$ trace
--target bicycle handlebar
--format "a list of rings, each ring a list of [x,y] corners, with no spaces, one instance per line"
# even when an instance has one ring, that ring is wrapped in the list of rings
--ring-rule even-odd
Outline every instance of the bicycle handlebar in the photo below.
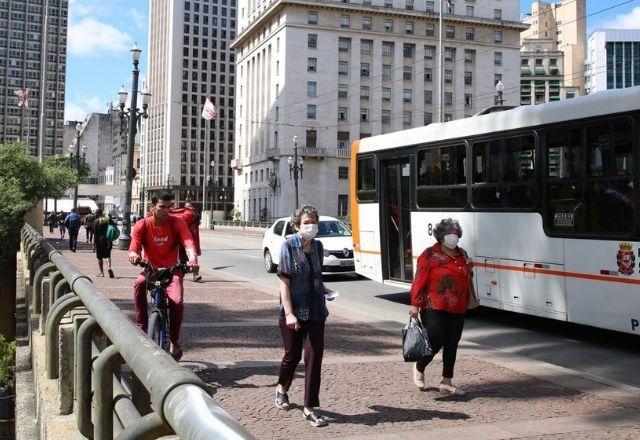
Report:
[[[169,269],[172,274],[177,270],[180,269],[185,273],[189,273],[191,268],[187,264],[181,263],[177,263]],[[136,265],[144,268],[151,272],[157,272],[163,268],[154,269],[148,261],[144,260],[139,260]]]

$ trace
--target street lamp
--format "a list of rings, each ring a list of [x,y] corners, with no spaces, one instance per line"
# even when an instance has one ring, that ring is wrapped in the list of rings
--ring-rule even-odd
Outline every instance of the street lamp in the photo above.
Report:
[[[82,128],[82,124],[78,122],[75,127],[76,131],[75,157],[75,165],[78,179],[79,179],[80,173],[80,137]],[[78,182],[75,183],[73,194],[73,207],[77,209],[78,201]],[[71,145],[70,147],[70,154],[71,152]]]
[[[141,50],[136,42],[131,50],[131,54],[133,65],[133,73],[130,108],[125,110],[127,97],[127,93],[123,86],[118,93],[120,111],[119,115],[122,121],[128,118],[128,125],[129,131],[128,135],[125,200],[123,223],[123,231],[118,241],[118,249],[125,250],[129,248],[130,240],[131,224],[132,181],[134,176],[133,159],[135,138],[137,131],[137,121],[139,117],[148,118],[147,109],[150,95],[146,87],[142,94],[142,110],[140,111],[137,107],[139,68],[138,68]]]
[[[214,189],[215,185],[216,187],[215,172],[215,166],[216,164],[214,160],[211,160],[210,164],[208,185],[210,188],[209,187],[210,195],[210,199],[211,207],[210,205],[211,213],[211,217],[213,217],[214,205],[215,198]]]
[[[295,208],[297,209],[299,206],[299,193],[298,180],[303,178],[302,174],[303,172],[303,164],[304,160],[303,157],[298,157],[297,149],[298,143],[298,136],[293,136],[294,146],[294,154],[293,158],[289,155],[288,161],[289,167],[290,179],[293,178],[295,187]]]
[[[503,97],[504,86],[500,79],[495,87],[497,93],[496,97],[496,101],[497,105],[502,106],[504,102]]]

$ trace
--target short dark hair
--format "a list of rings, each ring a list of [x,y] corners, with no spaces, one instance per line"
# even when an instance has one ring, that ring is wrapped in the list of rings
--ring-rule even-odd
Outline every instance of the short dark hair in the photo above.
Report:
[[[77,209],[76,208],[72,208],[71,211],[72,213],[76,213],[77,211]]]
[[[173,195],[168,191],[164,191],[156,195],[152,196],[151,201],[153,205],[157,204],[159,200],[166,201],[172,201],[173,199]]]
[[[99,208],[95,211],[95,216],[98,217],[102,217],[103,215],[103,210]]]

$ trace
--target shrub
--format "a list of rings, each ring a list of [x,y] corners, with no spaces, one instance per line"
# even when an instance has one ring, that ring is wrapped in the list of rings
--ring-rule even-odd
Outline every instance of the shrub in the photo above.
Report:
[[[13,394],[15,387],[15,356],[16,346],[15,342],[8,342],[2,334],[0,334],[0,388],[4,390],[5,394]]]

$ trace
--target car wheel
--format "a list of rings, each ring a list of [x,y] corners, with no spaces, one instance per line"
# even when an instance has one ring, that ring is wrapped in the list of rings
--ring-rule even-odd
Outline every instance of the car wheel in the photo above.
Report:
[[[264,262],[265,268],[268,273],[274,273],[276,270],[276,266],[273,262],[273,260],[270,252],[267,248],[264,253]]]

